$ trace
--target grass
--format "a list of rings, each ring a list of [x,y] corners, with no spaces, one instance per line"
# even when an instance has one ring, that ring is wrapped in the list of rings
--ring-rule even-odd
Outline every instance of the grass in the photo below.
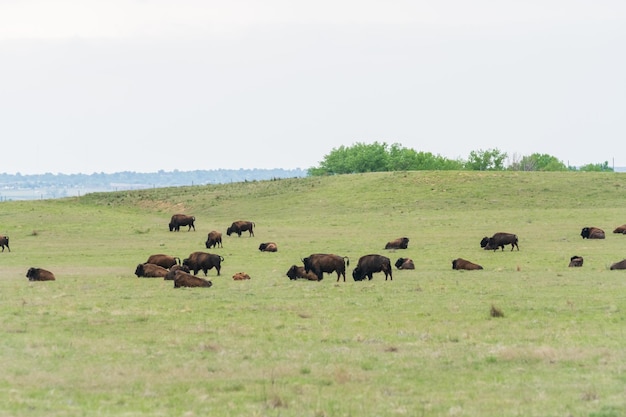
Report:
[[[0,330],[0,416],[182,416],[205,415],[234,416],[620,416],[626,414],[626,365],[625,336],[626,282],[622,271],[609,271],[607,266],[626,257],[626,237],[611,234],[614,227],[626,222],[623,209],[626,181],[622,174],[552,173],[403,172],[90,194],[70,199],[1,203],[0,232],[10,235],[12,252],[0,253]],[[225,257],[221,277],[210,271],[211,289],[173,289],[172,282],[134,277],[134,268],[154,252],[183,256],[203,248],[209,230],[223,231],[237,218],[256,221],[255,238],[225,236],[224,248],[210,250]],[[378,273],[372,281],[338,283],[328,274],[322,282],[289,281],[284,272],[314,251],[350,256],[349,274],[362,254],[375,253],[414,258],[415,271],[394,271],[394,280],[385,282]],[[482,237],[500,230],[520,236],[520,252],[482,251],[478,244]],[[195,215],[197,232],[169,233],[167,223],[175,211]],[[51,269],[58,277],[54,283],[29,283],[24,276],[30,265]],[[605,241],[582,240],[578,234],[583,226],[603,227],[608,234]],[[452,271],[450,261],[459,256],[485,266],[483,271]],[[411,238],[407,251],[384,251],[384,243],[402,235]],[[278,253],[260,253],[257,248],[264,241],[278,242]],[[566,268],[572,255],[584,256],[584,268]],[[233,281],[230,276],[243,270],[253,278],[248,281]],[[494,306],[504,316],[493,317]]]

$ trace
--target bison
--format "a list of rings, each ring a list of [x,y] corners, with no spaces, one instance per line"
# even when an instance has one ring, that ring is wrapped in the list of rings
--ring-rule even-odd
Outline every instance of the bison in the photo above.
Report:
[[[222,233],[217,231],[212,231],[208,233],[208,235],[207,240],[205,244],[207,249],[209,249],[213,247],[222,247],[223,249],[222,242]]]
[[[405,237],[401,237],[389,242],[385,245],[385,249],[407,249],[409,240],[409,238]]]
[[[622,270],[626,269],[626,259],[623,259],[622,261],[615,263],[612,266],[611,264],[610,270]]]
[[[230,227],[227,228],[227,234],[229,237],[232,233],[236,233],[240,238],[243,231],[249,231],[249,237],[254,236],[253,228],[255,227],[255,223],[250,221],[246,221],[240,220],[241,221],[236,221],[232,223]]]
[[[158,265],[164,268],[168,269],[175,265],[180,265],[180,258],[163,254],[154,254],[156,255],[151,255],[145,263],[153,264]]]
[[[277,252],[277,247],[276,243],[272,242],[269,242],[265,243],[261,243],[259,247],[260,252],[261,251],[268,252]]]
[[[519,252],[518,238],[515,234],[499,232],[490,237],[484,237],[481,241],[480,246],[486,250],[494,250],[494,253],[499,247],[503,251],[505,246],[509,244],[511,245],[511,251],[513,251],[515,247]]]
[[[187,287],[205,287],[207,288],[212,286],[212,281],[208,280],[190,274],[181,270],[177,270],[175,274],[174,279],[174,288]]]
[[[618,226],[618,227],[614,229],[613,233],[624,234],[626,234],[626,224],[622,224],[624,225]]]
[[[346,266],[349,266],[349,258],[331,254],[311,254],[310,256],[302,259],[306,274],[311,271],[317,276],[319,282],[323,279],[323,272],[329,273],[336,272],[337,274],[337,283],[342,275],[345,283],[345,270]]]
[[[373,274],[377,272],[384,272],[385,276],[385,280],[392,280],[392,271],[390,259],[384,256],[376,254],[369,254],[371,255],[366,255],[359,258],[357,265],[354,269],[352,274],[355,281],[362,281],[366,276],[369,280],[373,279]]]
[[[291,280],[295,280],[299,278],[306,279],[312,281],[318,281],[318,276],[311,271],[306,272],[304,267],[300,266],[292,265],[286,274]]]
[[[175,275],[176,271],[180,270],[189,273],[190,271],[188,266],[184,265],[173,265],[168,271],[164,278],[164,280],[174,280]]]
[[[140,277],[155,278],[165,278],[168,272],[166,268],[155,264],[147,263],[142,264],[138,264],[136,269],[135,274],[138,278]]]
[[[605,233],[602,229],[595,227],[584,227],[581,231],[581,236],[584,240],[585,238],[589,239],[605,239]]]
[[[483,268],[482,266],[461,258],[458,258],[452,261],[452,269],[457,270],[482,270]]]
[[[249,275],[250,274],[248,274],[244,272],[239,272],[235,274],[232,276],[233,280],[249,280],[251,279]]]
[[[570,258],[570,262],[568,266],[571,267],[582,267],[583,265],[583,257],[575,255]]]
[[[176,214],[171,217],[171,220],[169,224],[169,228],[170,232],[173,231],[180,231],[180,226],[188,226],[188,232],[193,228],[195,232],[195,227],[194,223],[195,221],[195,217],[182,214]]]
[[[2,248],[2,252],[4,252],[5,246],[6,246],[9,252],[11,251],[9,245],[9,238],[8,236],[0,235],[0,245]]]
[[[32,267],[27,270],[26,277],[31,281],[51,281],[56,279],[54,274],[46,269]]]
[[[225,260],[222,256],[214,254],[203,252],[194,252],[190,254],[189,258],[185,258],[183,261],[183,265],[188,266],[191,272],[192,270],[194,275],[197,275],[198,271],[202,270],[207,277],[208,271],[214,267],[216,268],[218,277],[220,275],[221,263]]]
[[[396,268],[399,269],[415,269],[415,266],[413,260],[409,258],[398,258],[398,259],[395,264]]]

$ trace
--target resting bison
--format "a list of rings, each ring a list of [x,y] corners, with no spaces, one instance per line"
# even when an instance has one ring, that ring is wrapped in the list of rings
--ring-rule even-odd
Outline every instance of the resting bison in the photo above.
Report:
[[[337,282],[342,275],[345,283],[345,270],[346,266],[349,266],[349,258],[331,254],[313,254],[308,257],[302,259],[306,273],[313,272],[317,277],[320,282],[323,278],[323,273],[328,273],[337,272]]]
[[[219,255],[202,252],[192,252],[189,257],[183,260],[183,265],[188,266],[191,272],[192,270],[194,275],[197,275],[198,271],[202,270],[207,277],[208,271],[214,267],[216,268],[218,277],[220,274],[221,267],[221,263],[225,259]]]
[[[583,265],[583,258],[575,255],[570,258],[570,262],[568,266],[571,267],[582,267]]]
[[[250,274],[248,274],[244,272],[239,272],[235,274],[232,276],[233,280],[249,280],[251,279],[249,275]]]
[[[0,245],[2,248],[2,252],[4,252],[5,246],[6,246],[10,253],[10,250],[11,252],[9,245],[9,237],[7,236],[0,235]]]
[[[158,265],[164,268],[168,269],[175,265],[180,265],[180,258],[163,254],[154,254],[156,255],[151,255],[145,263],[153,264]]]
[[[239,220],[241,221],[236,221],[231,224],[231,226],[227,228],[227,235],[229,236],[233,233],[237,233],[240,238],[243,231],[249,231],[249,236],[254,236],[253,228],[256,226],[254,222]]]
[[[155,264],[147,263],[142,264],[138,264],[135,273],[136,277],[161,278],[165,278],[168,272],[166,268]]]
[[[277,247],[276,243],[272,242],[267,242],[269,243],[261,243],[259,247],[260,252],[261,251],[272,252],[277,252]]]
[[[385,276],[385,280],[392,280],[392,271],[390,259],[384,256],[376,254],[369,254],[371,255],[366,255],[359,258],[357,265],[353,271],[353,279],[356,281],[362,281],[366,276],[369,280],[373,279],[373,274],[377,272],[384,272]]]
[[[457,270],[481,270],[484,268],[483,267],[470,261],[460,258],[458,258],[452,261],[452,269]]]
[[[415,269],[415,266],[413,261],[409,258],[398,258],[398,259],[395,264],[396,268],[399,269]]]
[[[223,247],[222,244],[222,233],[217,231],[212,231],[208,233],[208,235],[206,243],[206,248],[209,249],[213,247]]]
[[[621,261],[613,264],[612,266],[611,264],[610,270],[622,270],[626,269],[626,259],[625,259]]]
[[[301,278],[313,281],[318,281],[318,277],[312,271],[306,272],[304,267],[300,266],[292,265],[286,274],[291,280],[295,280]]]
[[[181,270],[175,272],[176,273],[174,277],[174,288],[187,287],[207,287],[207,288],[212,286],[212,282],[208,280],[195,276]]]
[[[55,275],[51,272],[42,268],[38,268],[30,267],[25,276],[31,281],[50,281],[55,280]]]
[[[180,270],[188,273],[190,272],[189,268],[185,265],[173,265],[168,271],[164,278],[164,280],[174,280],[175,275],[176,271]]]
[[[407,249],[409,240],[407,237],[401,237],[389,242],[385,245],[385,249]]]
[[[171,220],[169,224],[169,228],[170,232],[173,231],[180,231],[180,226],[188,226],[188,232],[193,228],[195,232],[195,227],[194,223],[195,221],[195,217],[182,214],[176,214],[171,217]]]
[[[619,226],[615,229],[614,229],[613,233],[626,234],[626,224]]]
[[[581,231],[581,235],[583,239],[587,238],[588,239],[605,239],[605,233],[602,229],[595,227],[584,227]]]
[[[511,245],[511,250],[512,252],[516,246],[519,252],[518,239],[515,234],[499,232],[490,237],[484,237],[481,241],[480,246],[486,250],[492,250],[496,251],[499,247],[503,251],[505,246],[509,244]]]

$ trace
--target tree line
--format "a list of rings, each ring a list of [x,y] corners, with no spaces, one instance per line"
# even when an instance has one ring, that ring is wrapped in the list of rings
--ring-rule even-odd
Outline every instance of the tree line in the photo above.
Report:
[[[508,154],[497,149],[471,151],[466,159],[451,159],[441,156],[404,147],[400,144],[396,143],[389,145],[385,142],[368,144],[358,142],[351,146],[342,146],[332,149],[317,166],[308,169],[308,175],[314,176],[374,172],[417,170],[452,170],[497,171],[509,170],[520,171],[601,171],[612,172],[613,168],[609,167],[608,161],[576,167],[568,166],[552,155],[535,153],[526,156],[509,158]]]

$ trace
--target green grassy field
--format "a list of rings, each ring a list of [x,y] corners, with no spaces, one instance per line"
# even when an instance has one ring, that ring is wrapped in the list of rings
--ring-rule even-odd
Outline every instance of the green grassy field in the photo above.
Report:
[[[398,172],[93,194],[69,199],[0,203],[0,233],[10,235],[11,252],[0,253],[0,416],[563,416],[614,417],[626,415],[626,271],[609,271],[609,265],[626,257],[626,236],[611,234],[614,227],[626,223],[626,175],[614,173],[430,172]],[[136,278],[135,267],[153,253],[165,253],[183,258],[196,250],[207,251],[203,244],[210,229],[224,232],[232,220],[254,220],[256,237],[224,237],[224,247],[208,251],[224,256],[221,277],[209,270],[210,289],[174,289],[171,281]],[[351,258],[346,283],[326,274],[323,282],[291,281],[284,275],[290,266],[313,252],[334,253]],[[394,271],[393,282],[376,273],[372,281],[354,282],[350,274],[360,256],[373,253],[414,259],[415,271]],[[478,244],[482,237],[501,231],[518,234],[520,251],[483,251]],[[174,212],[196,215],[196,231],[169,232],[167,225]],[[58,277],[56,282],[29,282],[24,275],[30,266],[48,268]],[[483,271],[452,271],[450,262],[458,256],[483,265]],[[608,234],[604,241],[582,240],[579,230],[586,226],[602,227]],[[401,236],[410,237],[408,250],[385,251],[384,243]],[[277,241],[278,253],[259,253],[260,242]],[[567,268],[572,255],[584,256],[583,268]],[[249,273],[251,281],[233,281],[235,272]],[[504,312],[503,318],[490,317],[492,305]]]

